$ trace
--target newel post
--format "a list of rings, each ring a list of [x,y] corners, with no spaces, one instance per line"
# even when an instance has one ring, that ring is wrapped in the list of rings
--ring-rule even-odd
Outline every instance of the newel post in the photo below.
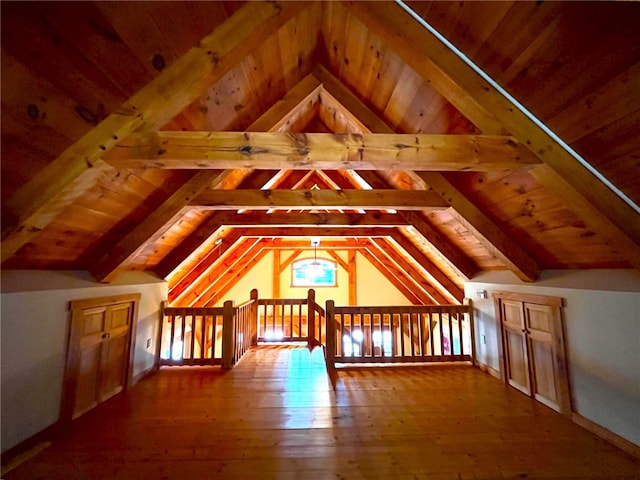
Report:
[[[223,319],[222,352],[222,369],[231,369],[234,363],[235,345],[235,336],[236,338],[234,315],[234,301],[228,300],[223,303]]]
[[[477,366],[476,357],[476,350],[475,327],[474,314],[473,303],[470,298],[465,298],[463,301],[468,308],[468,315],[470,332],[471,346],[471,362],[473,366]]]
[[[257,345],[258,321],[258,290],[254,288],[250,293],[250,298],[253,302],[251,306],[250,319],[251,317],[251,345]]]
[[[316,339],[315,332],[316,334],[315,317],[315,289],[308,289],[307,306],[307,318],[308,340],[308,346],[309,350],[313,349],[316,344]]]
[[[326,322],[326,354],[325,356],[327,367],[333,369],[335,365],[336,339],[336,332],[334,314],[335,308],[335,304],[333,300],[326,300],[326,310],[325,314]]]

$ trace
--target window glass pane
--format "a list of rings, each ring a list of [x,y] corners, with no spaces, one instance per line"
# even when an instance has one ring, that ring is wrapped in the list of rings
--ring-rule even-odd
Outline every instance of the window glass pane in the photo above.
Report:
[[[298,287],[331,286],[337,286],[336,275],[336,263],[332,261],[324,259],[302,259],[294,262],[292,270],[292,285]]]

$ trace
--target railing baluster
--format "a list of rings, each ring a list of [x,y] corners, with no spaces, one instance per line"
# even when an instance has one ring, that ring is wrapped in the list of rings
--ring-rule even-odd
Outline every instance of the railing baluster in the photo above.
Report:
[[[454,351],[454,347],[453,328],[453,324],[451,312],[447,310],[448,314],[449,330],[449,343],[450,355],[453,359]]]
[[[401,313],[398,314],[399,320],[399,325],[400,347],[401,357],[404,357],[406,353],[405,350],[405,344],[404,325],[405,315]]]
[[[460,313],[456,313],[456,317],[458,326],[459,351],[459,355],[462,356],[464,355],[464,345],[463,332],[462,323],[463,317],[464,315]]]
[[[408,317],[409,315],[410,326],[410,330],[411,352],[411,356],[415,358],[415,347],[414,328],[415,314],[408,313]]]
[[[169,362],[170,364],[173,359],[173,350],[174,346],[175,330],[175,321],[176,317],[175,314],[170,314],[171,322],[170,338],[169,353]]]

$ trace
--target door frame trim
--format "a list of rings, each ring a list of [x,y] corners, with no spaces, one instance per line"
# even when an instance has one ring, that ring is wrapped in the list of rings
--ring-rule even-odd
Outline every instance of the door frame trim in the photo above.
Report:
[[[135,344],[139,305],[142,293],[132,293],[103,297],[75,300],[69,302],[69,308],[71,315],[62,392],[60,422],[66,423],[71,421],[73,413],[76,383],[80,357],[79,353],[82,311],[89,308],[114,305],[124,303],[133,303],[131,324],[128,335],[128,349],[127,372],[123,387],[123,393],[133,384],[133,375]]]

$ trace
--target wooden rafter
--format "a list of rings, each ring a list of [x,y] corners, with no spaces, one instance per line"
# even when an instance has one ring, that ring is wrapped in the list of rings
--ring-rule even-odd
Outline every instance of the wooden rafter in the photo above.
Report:
[[[544,164],[534,175],[542,185],[561,196],[566,203],[584,222],[589,228],[607,238],[616,249],[636,267],[640,267],[640,224],[638,212],[598,178],[567,149],[471,67],[427,29],[416,21],[395,2],[348,2],[348,7],[367,28],[385,41],[408,65],[430,81],[435,88],[485,133],[494,134],[504,128],[530,149]]]
[[[411,277],[418,285],[441,304],[452,303],[453,300],[460,302],[459,297],[461,294],[463,298],[464,294],[457,289],[453,293],[441,286],[433,283],[427,278],[420,274],[420,269],[414,264],[405,258],[387,239],[380,238],[376,238],[371,240],[374,245],[391,260],[397,264],[399,268],[408,272],[412,272]],[[444,291],[446,295],[441,292],[438,287]]]
[[[121,168],[200,169],[241,168],[264,169],[363,169],[379,170],[390,169],[436,171],[488,171],[530,168],[541,163],[531,152],[512,137],[491,135],[455,135],[370,133],[364,134],[324,133],[233,132],[158,131],[133,134],[118,144],[103,158],[112,165]]]
[[[197,307],[213,306],[245,275],[263,258],[270,252],[264,248],[261,240],[257,245],[248,250],[244,251],[242,255],[225,274],[220,276],[212,284],[207,284],[204,294],[191,305]]]
[[[113,169],[102,161],[102,156],[117,143],[139,128],[157,129],[166,124],[200,96],[260,43],[304,8],[305,3],[283,2],[257,2],[246,5],[179,59],[129,99],[117,112],[110,115],[71,146],[14,194],[7,203],[8,214],[3,213],[2,262],[10,257],[52,221],[58,214],[77,199],[103,175]]]
[[[218,210],[237,210],[241,209],[260,210],[279,208],[301,210],[323,209],[327,208],[338,209],[370,209],[423,210],[448,208],[448,204],[436,193],[427,191],[381,190],[237,190],[209,190],[202,193],[191,202],[192,206],[207,207]]]
[[[235,243],[240,239],[240,233],[236,231],[230,233],[223,239],[219,245],[205,251],[197,250],[199,254],[199,258],[194,263],[193,267],[186,272],[178,279],[172,279],[169,283],[169,301],[171,302],[182,294],[195,283],[198,279],[212,268],[213,264],[225,255],[226,252],[235,247]]]
[[[464,291],[445,274],[419,249],[402,234],[396,230],[391,236],[401,249],[402,249],[420,265],[429,277],[432,283],[439,286],[442,290],[447,292],[451,297],[462,303],[464,296]]]
[[[249,242],[245,239],[240,239],[240,234],[236,232],[232,232],[219,247],[210,249],[196,265],[183,276],[170,282],[170,288],[168,297],[169,301],[173,303],[179,298],[183,297],[188,291],[192,291],[198,280],[204,276],[208,275],[215,280],[215,275],[211,275],[212,270],[220,261],[232,263],[234,260],[232,256],[234,252],[242,242]],[[251,239],[254,243],[256,239]],[[244,248],[248,247],[245,243]]]
[[[415,266],[407,261],[387,243],[387,239],[372,239],[367,249],[378,258],[385,265],[391,264],[396,269],[402,272],[406,272],[406,279],[405,284],[412,285],[412,291],[423,291],[438,304],[447,304],[452,303],[450,298],[448,298],[453,296],[448,292],[449,297],[442,294],[430,281],[416,272]]]
[[[244,238],[235,242],[224,257],[216,260],[209,269],[192,282],[190,286],[178,297],[169,296],[169,301],[184,306],[195,306],[201,299],[206,298],[210,291],[211,286],[215,284],[222,277],[236,265],[238,261],[245,257],[249,252],[256,253],[264,247],[263,242],[259,239],[245,239]],[[201,301],[198,305],[202,305]]]

